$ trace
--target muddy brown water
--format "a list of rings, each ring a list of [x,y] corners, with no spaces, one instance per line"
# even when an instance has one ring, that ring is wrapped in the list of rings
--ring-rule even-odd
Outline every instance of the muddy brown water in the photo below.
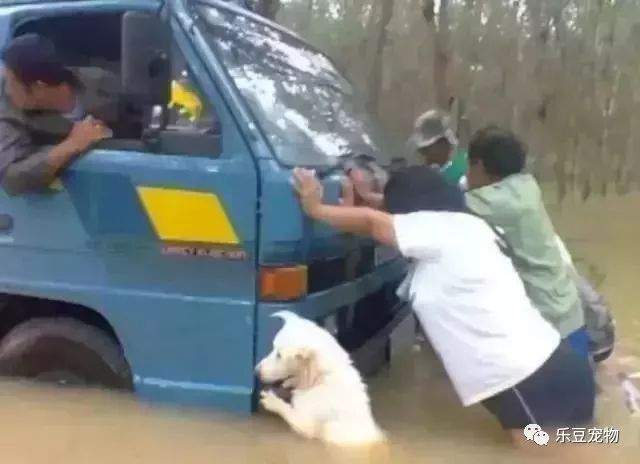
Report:
[[[210,412],[153,406],[140,403],[131,396],[99,391],[47,389],[23,383],[4,382],[0,387],[0,464],[60,464],[143,463],[147,464],[228,463],[355,463],[359,462],[412,464],[417,463],[496,463],[549,462],[547,458],[532,456],[512,449],[494,420],[480,406],[464,409],[460,406],[439,364],[426,348],[419,352],[407,351],[397,357],[392,366],[369,382],[375,413],[381,425],[388,431],[390,442],[388,448],[355,452],[338,450],[297,438],[277,419],[263,415],[236,417]],[[565,205],[562,210],[553,209],[554,220],[582,268],[597,280],[615,310],[620,334],[618,350],[614,358],[599,369],[599,381],[604,390],[598,397],[598,424],[620,429],[620,445],[604,445],[575,462],[640,463],[640,419],[631,418],[625,407],[616,376],[618,372],[640,371],[640,213],[640,194],[621,198],[595,199],[584,205],[578,203]]]

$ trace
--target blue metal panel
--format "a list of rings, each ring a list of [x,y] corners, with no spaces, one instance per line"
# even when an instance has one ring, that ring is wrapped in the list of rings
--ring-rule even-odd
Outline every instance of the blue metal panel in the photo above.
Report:
[[[255,327],[257,176],[253,158],[234,117],[188,37],[174,24],[175,37],[205,95],[214,108],[222,126],[223,153],[217,158],[165,155],[130,151],[94,150],[73,164],[62,177],[64,189],[60,192],[11,198],[0,191],[0,211],[13,216],[15,228],[0,238],[0,291],[72,302],[89,307],[101,313],[114,328],[133,371],[136,390],[143,398],[250,412],[254,379],[253,372]],[[136,187],[141,185],[216,193],[223,205],[240,239],[247,259],[234,261],[192,256],[169,256],[161,253],[162,247],[137,196]],[[10,13],[13,26],[19,18],[90,11],[113,11],[148,6],[153,2],[121,1],[48,3],[0,10],[0,26]]]
[[[256,304],[256,279],[258,263],[306,262],[310,259],[344,255],[348,248],[363,244],[304,218],[290,186],[290,170],[276,164],[265,140],[237,89],[185,10],[182,0],[173,0],[176,15],[172,24],[177,42],[203,92],[222,123],[223,152],[219,159],[162,155],[131,151],[95,150],[77,162],[63,175],[64,191],[10,198],[0,191],[0,212],[14,217],[14,229],[0,235],[0,291],[77,303],[97,310],[113,325],[133,371],[136,391],[146,399],[216,407],[248,412],[251,408],[254,384],[253,367],[256,356],[264,356],[279,325],[270,315],[277,310],[291,309],[306,317],[319,318],[380,289],[384,285],[398,280],[405,270],[401,262],[391,263],[360,279],[290,304]],[[138,199],[136,189],[139,185],[213,192],[221,199],[239,236],[248,259],[239,261],[224,261],[192,256],[168,256],[161,254],[161,245]],[[23,20],[47,15],[156,8],[158,3],[151,0],[100,0],[90,1],[37,2],[26,5],[0,8],[0,47],[7,41],[11,28]],[[340,189],[338,176],[325,179],[328,201],[336,202]]]
[[[0,254],[11,266],[3,273],[0,286],[4,292],[27,295],[80,304],[101,311],[112,325],[122,343],[127,359],[133,368],[135,391],[142,399],[229,410],[247,413],[251,411],[253,383],[253,357],[254,303],[222,297],[196,297],[180,294],[165,294],[155,291],[121,289],[109,282],[110,274],[103,269],[101,259],[88,256],[84,259],[75,259],[68,253],[50,254],[44,259],[41,250],[13,255],[1,249]],[[82,282],[65,282],[24,278],[17,271],[18,255],[25,261],[24,270],[32,269],[42,264],[47,265],[43,273],[54,276],[57,269],[77,269],[78,276],[83,270],[90,276]],[[16,275],[16,279],[5,278],[4,274]],[[58,272],[66,277],[66,272]]]
[[[291,170],[283,167],[273,160],[260,160],[260,171],[262,175],[262,209],[260,262],[266,264],[307,262],[312,259],[326,258],[345,255],[348,249],[363,243],[352,236],[343,234],[327,226],[309,219],[302,213],[299,202],[291,185]],[[341,177],[337,174],[323,180],[325,191],[325,201],[337,205],[341,189]],[[282,214],[285,210],[288,214]]]

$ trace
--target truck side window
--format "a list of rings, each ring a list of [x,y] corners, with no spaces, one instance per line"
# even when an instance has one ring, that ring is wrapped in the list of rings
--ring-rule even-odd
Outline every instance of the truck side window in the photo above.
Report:
[[[118,13],[89,14],[47,17],[23,23],[15,30],[15,36],[31,33],[37,33],[53,41],[65,65],[76,72],[81,81],[91,88],[92,100],[96,99],[101,112],[96,116],[103,120],[114,132],[114,138],[104,142],[101,147],[108,149],[147,151],[178,155],[187,153],[202,156],[219,156],[221,152],[221,130],[218,118],[191,75],[188,65],[178,46],[174,44],[172,52],[172,69],[171,98],[165,107],[166,115],[162,119],[168,124],[163,129],[155,145],[149,145],[142,141],[151,125],[152,108],[142,108],[128,100],[122,90],[122,22],[123,12]]]
[[[188,129],[199,130],[211,129],[220,134],[219,121],[207,100],[200,91],[196,82],[192,75],[184,56],[174,43],[172,51],[172,70],[171,97],[168,106],[169,126],[182,130]]]
[[[140,139],[142,131],[142,114],[130,110],[121,95],[121,45],[122,13],[107,13],[103,14],[74,15],[46,17],[20,24],[14,33],[15,37],[33,32],[48,38],[54,43],[65,66],[73,70],[92,96],[92,104],[102,110],[100,116],[114,131],[114,137],[121,139]],[[100,35],[94,32],[100,30]]]

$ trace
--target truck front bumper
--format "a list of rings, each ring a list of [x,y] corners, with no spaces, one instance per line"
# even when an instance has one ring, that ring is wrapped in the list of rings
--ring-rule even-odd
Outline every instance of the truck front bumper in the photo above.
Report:
[[[373,313],[374,305],[379,309],[381,305],[385,312],[384,316],[353,338],[338,331],[334,333],[350,353],[356,367],[365,375],[372,375],[380,367],[389,361],[389,340],[394,329],[410,316],[411,312],[408,304],[399,301],[395,296],[395,290],[406,274],[406,262],[400,258],[377,267],[372,273],[329,289],[309,295],[300,301],[284,303],[272,303],[262,302],[258,303],[256,354],[256,364],[271,351],[273,338],[282,325],[282,320],[270,316],[277,312],[287,310],[317,322],[331,331],[331,327],[335,327],[335,322],[326,325],[324,321],[337,319],[341,322],[337,325],[343,325],[345,319],[354,318],[354,307],[357,311],[355,317],[367,327],[368,309]]]

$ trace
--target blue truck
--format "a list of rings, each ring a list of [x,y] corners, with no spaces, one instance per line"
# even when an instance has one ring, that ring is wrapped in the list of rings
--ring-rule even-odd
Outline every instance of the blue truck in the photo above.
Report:
[[[15,195],[0,190],[0,375],[75,385],[98,385],[129,390],[146,400],[246,412],[254,411],[257,386],[253,366],[268,350],[280,323],[271,314],[287,309],[325,325],[351,353],[362,373],[373,373],[389,359],[390,333],[410,313],[394,294],[405,272],[405,262],[391,251],[376,247],[371,241],[339,233],[304,218],[290,185],[293,166],[315,167],[323,180],[329,201],[338,202],[344,166],[361,155],[376,166],[389,165],[391,152],[351,83],[342,76],[330,59],[289,31],[230,2],[211,0],[4,0],[0,6],[0,49],[21,34],[37,33],[52,39],[70,69],[113,76],[119,85],[110,98],[117,99],[122,129],[74,163],[44,192]]]

